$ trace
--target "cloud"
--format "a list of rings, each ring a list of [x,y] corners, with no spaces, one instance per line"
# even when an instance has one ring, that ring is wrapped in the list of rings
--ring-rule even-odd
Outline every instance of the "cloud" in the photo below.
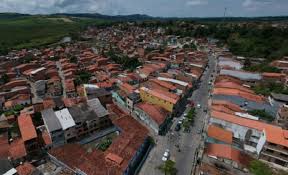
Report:
[[[0,0],[0,12],[9,12],[28,13],[35,14],[64,13],[97,13],[114,14],[118,14],[121,10],[123,11],[122,3],[119,2],[123,0],[44,0],[46,1],[40,0]]]
[[[191,1],[187,1],[186,4],[186,5],[191,6],[192,6],[207,5],[208,3],[208,1],[206,0],[189,0]]]
[[[244,0],[242,4],[243,8],[247,9],[248,10],[256,10],[264,8],[270,5],[272,5],[278,2],[275,2],[275,0],[274,1],[273,3],[273,0]]]

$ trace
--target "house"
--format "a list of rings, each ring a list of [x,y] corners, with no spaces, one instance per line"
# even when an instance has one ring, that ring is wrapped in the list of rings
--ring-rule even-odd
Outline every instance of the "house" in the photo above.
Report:
[[[178,102],[180,98],[176,95],[171,93],[159,90],[151,89],[149,89],[145,87],[141,87],[140,90],[140,94],[142,101],[156,105],[158,105],[162,107],[168,111],[172,113],[177,113],[179,103]]]
[[[245,168],[247,172],[247,169],[252,159],[251,157],[244,153],[228,145],[220,144],[208,144],[205,149],[205,154],[209,157],[215,159],[216,159],[230,165],[235,168],[244,170]]]
[[[282,73],[275,73],[266,72],[262,73],[263,80],[264,82],[268,81],[273,82],[285,83],[286,74]]]
[[[112,93],[108,91],[103,88],[100,88],[97,86],[84,85],[84,95],[89,99],[98,98],[103,106],[107,106],[105,105],[110,104],[112,103]]]
[[[56,78],[49,79],[47,83],[47,95],[51,97],[57,96],[61,96],[63,92],[62,84],[61,79],[57,77],[58,78],[54,77]]]
[[[148,126],[156,133],[160,135],[162,135],[166,133],[168,129],[168,124],[171,120],[170,115],[171,117],[170,112],[163,108],[159,106],[146,103],[140,103],[134,106],[134,113]]]
[[[58,120],[59,121],[63,131],[64,131],[65,142],[70,142],[76,139],[76,130],[74,126],[76,125],[74,120],[69,112],[70,111],[66,108],[63,109],[55,112],[55,114]]]
[[[277,115],[275,121],[275,123],[279,126],[280,126],[284,129],[288,129],[288,106],[286,105],[284,105],[278,110]]]
[[[76,97],[77,95],[75,86],[74,81],[70,79],[71,80],[65,80],[65,86],[64,84],[66,94],[68,98],[69,96],[69,98],[72,97]]]
[[[27,114],[20,114],[20,116],[16,119],[18,120],[18,124],[21,135],[21,137],[24,143],[26,151],[29,155],[29,153],[38,149],[38,146],[37,135],[35,127],[32,121],[31,115]]]
[[[141,100],[140,94],[135,92],[130,94],[126,97],[126,104],[127,106],[130,110],[131,112],[134,108],[135,104],[139,103]]]
[[[13,96],[13,97],[6,101],[4,105],[6,109],[11,109],[15,107],[17,105],[21,105],[23,106],[30,105],[32,102],[30,95],[31,94],[20,94]]]
[[[49,108],[42,111],[41,111],[43,122],[44,120],[44,124],[48,133],[51,138],[53,146],[59,146],[65,144],[65,141],[64,132],[62,129],[62,128],[61,124],[52,108]]]
[[[98,150],[94,149],[88,152],[81,145],[77,144],[67,144],[63,146],[51,149],[48,153],[51,161],[68,169],[76,174],[98,175],[99,174],[104,175],[112,173],[116,175],[130,175],[134,174],[139,164],[149,149],[148,134],[147,129],[130,116],[124,116],[114,120],[113,122],[117,127],[121,129],[121,133],[112,143],[109,147],[104,153]]]
[[[241,107],[246,110],[264,110],[271,114],[271,115],[275,116],[279,108],[280,103],[279,103],[275,101],[269,101],[262,96],[257,95],[253,92],[250,92],[239,87],[236,87],[232,86],[230,87],[215,87],[212,92],[213,97],[211,98],[214,100],[223,100],[231,102]]]
[[[92,133],[96,133],[112,126],[112,124],[108,116],[108,113],[106,109],[101,105],[100,101],[96,98],[95,99],[89,100],[88,99],[87,104],[83,103],[76,105],[72,107],[68,108],[69,112],[71,115],[76,124],[75,127],[76,137],[80,139]]]
[[[206,142],[211,143],[217,143],[228,144],[232,144],[233,140],[233,133],[231,131],[225,130],[225,129],[215,125],[209,125],[207,130],[207,134],[208,138],[207,137]]]
[[[238,148],[246,151],[250,153],[255,154],[262,160],[272,165],[277,168],[287,170],[288,158],[287,160],[288,150],[288,139],[287,135],[288,131],[281,128],[281,127],[269,124],[264,123],[252,118],[246,118],[239,116],[229,114],[212,110],[210,119],[208,123],[220,126],[225,129],[233,132],[233,144],[236,145],[238,144]]]
[[[254,84],[258,81],[262,80],[262,75],[259,73],[245,72],[247,71],[237,70],[221,69],[220,71],[220,75],[225,75],[234,77],[239,79],[245,82],[250,84]]]

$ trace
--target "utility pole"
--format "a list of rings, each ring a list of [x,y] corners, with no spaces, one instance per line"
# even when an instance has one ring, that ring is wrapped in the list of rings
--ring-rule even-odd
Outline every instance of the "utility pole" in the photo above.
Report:
[[[226,6],[224,10],[223,22],[225,22],[227,10]]]

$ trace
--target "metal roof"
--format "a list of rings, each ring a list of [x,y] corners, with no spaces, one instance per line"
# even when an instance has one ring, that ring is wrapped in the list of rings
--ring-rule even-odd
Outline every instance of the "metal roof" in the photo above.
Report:
[[[88,104],[93,110],[97,115],[99,117],[103,117],[109,114],[108,112],[102,105],[98,98],[95,98],[87,101]]]
[[[72,117],[67,108],[65,108],[59,111],[56,111],[55,114],[59,121],[61,125],[63,130],[65,130],[71,127],[75,126],[75,122]]]
[[[62,131],[62,127],[56,115],[53,110],[53,109],[49,108],[51,109],[48,109],[41,111],[42,116],[44,123],[46,127],[49,132],[50,133],[54,131],[59,130],[61,129]]]

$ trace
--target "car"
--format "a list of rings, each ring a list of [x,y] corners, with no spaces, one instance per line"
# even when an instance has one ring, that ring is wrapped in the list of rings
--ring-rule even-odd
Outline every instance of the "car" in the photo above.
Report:
[[[201,104],[197,104],[197,108],[200,109],[201,108]]]
[[[170,150],[168,149],[166,149],[163,156],[167,157],[167,159],[170,155]]]
[[[163,162],[165,162],[169,159],[167,157],[163,156],[162,159]]]
[[[181,129],[181,124],[178,123],[175,128],[175,131],[180,131]]]
[[[182,120],[179,120],[178,123],[180,125],[183,123]]]
[[[201,134],[201,129],[198,129],[197,132],[197,134]]]

